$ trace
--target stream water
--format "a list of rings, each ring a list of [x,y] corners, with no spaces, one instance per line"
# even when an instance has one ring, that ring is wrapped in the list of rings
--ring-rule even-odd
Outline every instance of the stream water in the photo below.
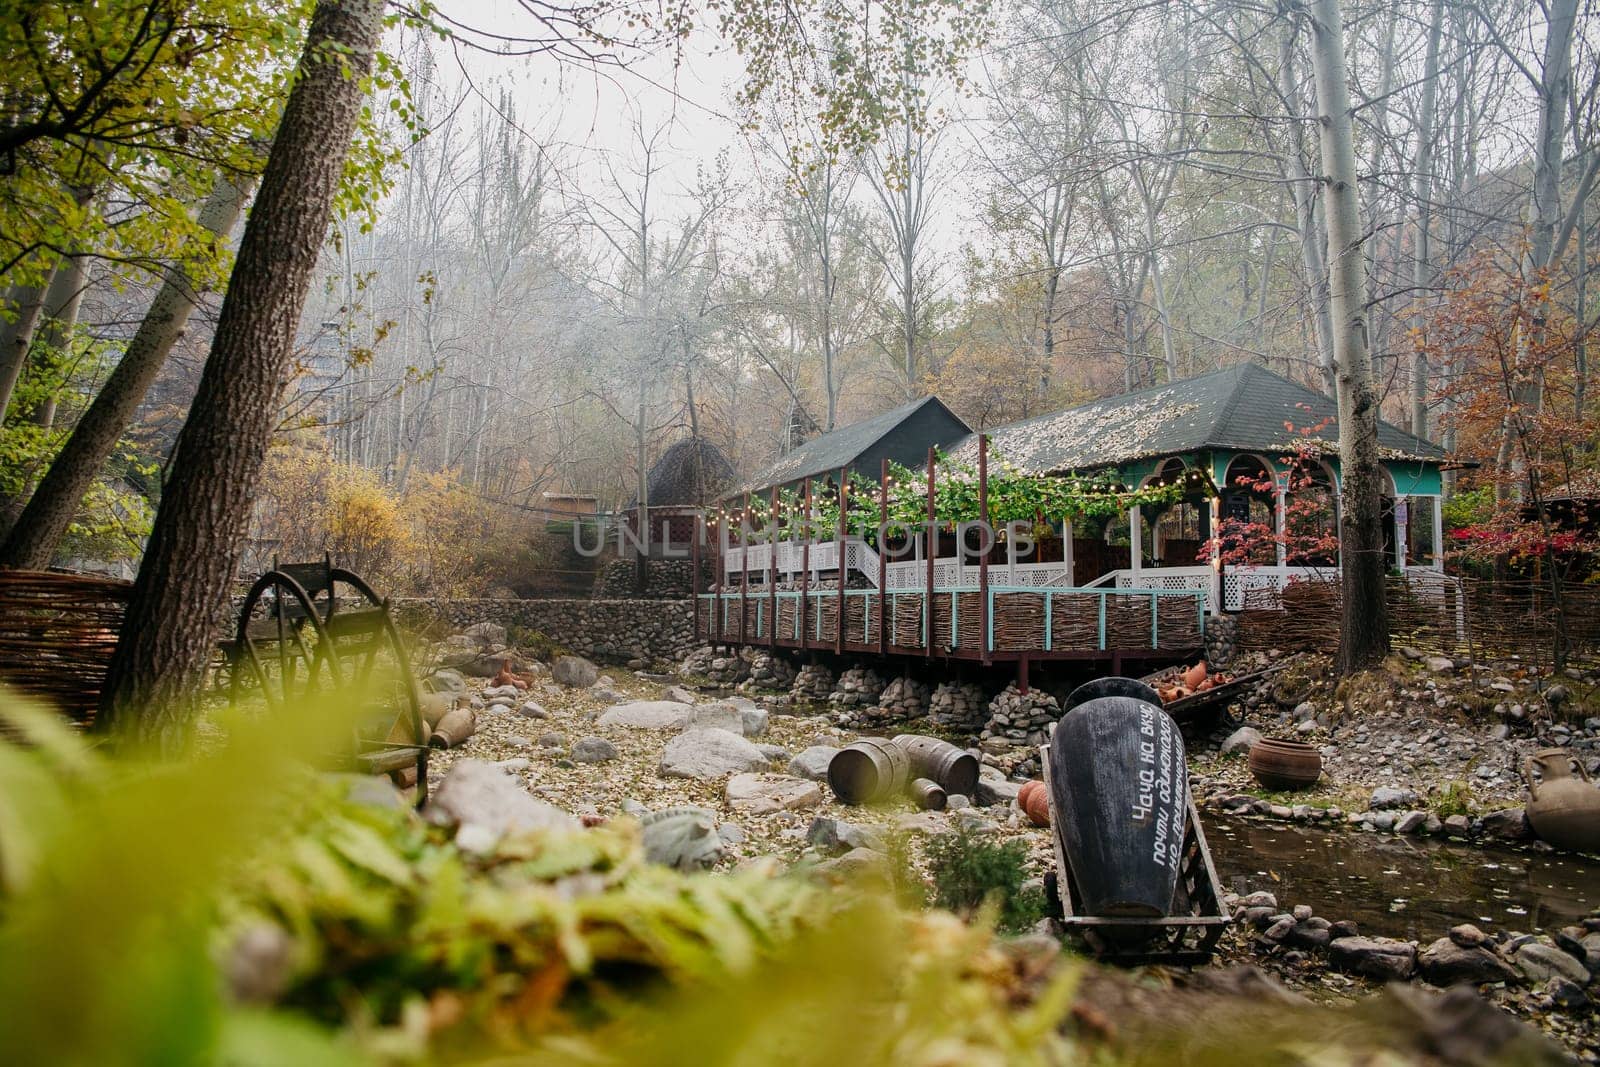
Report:
[[[1558,929],[1592,913],[1600,904],[1600,862],[1573,856],[1463,846],[1408,836],[1324,831],[1212,816],[1205,819],[1206,835],[1223,889],[1242,894],[1262,889],[1273,893],[1284,908],[1304,903],[1329,920],[1354,920],[1365,934],[1431,941],[1458,923],[1472,922],[1489,931],[1501,928],[1527,932]]]

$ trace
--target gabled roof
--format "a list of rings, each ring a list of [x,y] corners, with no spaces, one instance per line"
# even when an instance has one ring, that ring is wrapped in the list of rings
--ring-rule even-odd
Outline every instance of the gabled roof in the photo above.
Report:
[[[738,492],[751,492],[788,484],[804,478],[836,473],[842,467],[851,466],[902,425],[927,409],[942,416],[963,433],[970,433],[970,428],[939,399],[930,395],[815,438],[794,449],[748,479]],[[920,454],[929,445],[945,442],[919,439],[914,445]]]
[[[1244,363],[1193,377],[1009,424],[990,430],[991,446],[1013,466],[1036,475],[1107,467],[1153,457],[1220,449],[1285,453],[1304,439],[1336,451],[1338,433],[1335,400],[1254,364]],[[1383,459],[1443,462],[1444,450],[1393,425],[1379,422],[1379,444]],[[976,461],[976,436],[965,439],[954,451],[964,462]],[[1298,430],[1320,426],[1320,430],[1305,438]]]

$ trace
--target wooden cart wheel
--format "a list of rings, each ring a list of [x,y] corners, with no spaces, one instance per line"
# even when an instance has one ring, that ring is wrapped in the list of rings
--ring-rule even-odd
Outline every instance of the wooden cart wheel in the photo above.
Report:
[[[231,651],[230,699],[236,703],[252,685],[271,709],[280,708],[292,700],[308,698],[326,687],[338,688],[342,679],[314,600],[295,579],[276,570],[261,576],[252,586],[242,606]]]

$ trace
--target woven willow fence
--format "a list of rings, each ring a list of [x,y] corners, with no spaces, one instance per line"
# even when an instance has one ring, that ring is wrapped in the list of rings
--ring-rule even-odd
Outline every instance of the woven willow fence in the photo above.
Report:
[[[1529,582],[1496,582],[1469,578],[1424,584],[1393,578],[1386,584],[1394,643],[1441,654],[1488,658],[1518,656],[1533,663],[1551,661],[1558,637],[1556,603],[1548,586]],[[1251,592],[1239,617],[1239,648],[1248,650],[1335,651],[1339,637],[1340,585],[1338,580],[1295,582],[1279,595],[1269,590]],[[1562,590],[1562,606],[1566,624],[1569,659],[1576,662],[1600,662],[1600,586],[1578,585]]]
[[[86,723],[92,719],[131,591],[131,583],[98,577],[54,572],[0,571],[0,681],[55,705],[76,721]]]

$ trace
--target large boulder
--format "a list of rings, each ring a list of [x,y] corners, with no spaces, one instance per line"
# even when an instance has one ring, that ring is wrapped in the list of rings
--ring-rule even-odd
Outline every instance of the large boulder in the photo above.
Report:
[[[1415,972],[1417,953],[1416,946],[1410,942],[1380,937],[1371,938],[1355,936],[1338,938],[1331,941],[1328,947],[1330,963],[1337,970],[1381,980],[1408,980]]]
[[[1262,740],[1262,736],[1259,731],[1252,727],[1242,726],[1231,733],[1221,746],[1221,754],[1230,755],[1237,753],[1248,754],[1251,748]]]
[[[797,810],[817,807],[823,800],[820,786],[814,781],[774,773],[741,773],[731,777],[726,788],[726,799],[733,809],[754,814],[762,814],[785,810]]]
[[[643,849],[647,860],[687,872],[706,869],[714,865],[725,853],[725,841],[718,831],[715,814],[707,809],[695,807],[680,807],[647,814],[640,817]]]
[[[1020,790],[1020,784],[1009,781],[1002,772],[986,764],[980,767],[979,781],[972,799],[979,805],[1007,805],[1015,801]]]
[[[833,757],[841,750],[835,747],[822,745],[814,745],[808,747],[790,760],[787,769],[791,775],[819,782],[827,780],[828,769]]]
[[[579,820],[555,807],[533,797],[501,767],[485,761],[471,758],[456,760],[432,793],[424,813],[436,825],[456,828],[456,840],[464,847],[489,848],[506,834],[530,831],[574,831],[582,828]]]
[[[1461,946],[1447,936],[1436,940],[1417,956],[1417,970],[1422,978],[1433,985],[1445,987],[1461,982],[1476,984],[1516,980],[1517,972],[1488,946]]]
[[[1531,839],[1534,835],[1523,808],[1517,807],[1491,811],[1483,816],[1480,823],[1482,832],[1487,836],[1503,840],[1518,841]]]
[[[685,721],[685,728],[708,727],[721,729],[744,736],[742,715],[738,709],[726,703],[713,703],[693,706]]]
[[[726,775],[767,769],[768,760],[756,746],[738,734],[714,727],[701,727],[688,730],[669,741],[664,751],[658,770],[662,776],[705,780],[721,778]]]
[[[558,683],[569,688],[587,688],[594,685],[599,677],[599,671],[596,665],[583,657],[567,655],[558,656],[552,665],[551,672],[552,678]]]
[[[472,639],[481,647],[486,649],[506,646],[508,637],[507,628],[503,625],[488,621],[475,624],[469,627],[464,631],[464,635]]]
[[[1531,983],[1536,985],[1554,978],[1566,979],[1581,987],[1587,985],[1591,979],[1590,971],[1574,956],[1553,945],[1538,941],[1533,941],[1521,945],[1514,954],[1514,962]]]
[[[612,706],[600,715],[597,721],[601,727],[612,726],[639,729],[680,729],[686,725],[695,710],[692,706],[672,701],[636,701]]]

